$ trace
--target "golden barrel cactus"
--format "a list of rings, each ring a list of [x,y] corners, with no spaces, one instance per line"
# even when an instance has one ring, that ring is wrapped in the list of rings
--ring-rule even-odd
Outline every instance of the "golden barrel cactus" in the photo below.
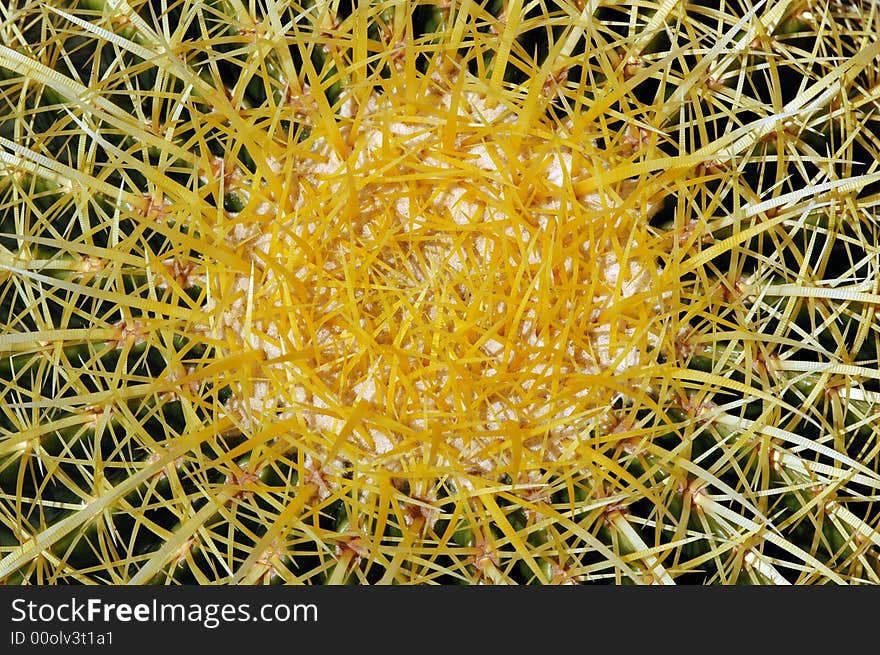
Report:
[[[880,582],[878,514],[880,283],[880,130],[880,6],[867,0],[664,0],[629,4],[608,0],[393,0],[363,3],[315,0],[8,0],[0,10],[0,579],[8,584],[471,583],[850,584]]]

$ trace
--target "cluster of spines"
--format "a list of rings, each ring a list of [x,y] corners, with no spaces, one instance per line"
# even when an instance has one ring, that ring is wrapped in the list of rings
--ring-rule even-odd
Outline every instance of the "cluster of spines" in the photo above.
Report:
[[[217,152],[250,165],[281,131],[265,104],[280,103],[285,68],[273,62],[276,43],[260,44],[263,23],[232,3],[208,6],[209,39],[228,43],[203,62],[194,95],[213,84],[223,96],[212,134],[185,123],[196,111],[173,95],[190,91],[170,78],[180,69],[160,64],[153,93],[128,71],[117,77],[146,124],[139,144],[110,120],[79,108],[59,113],[78,86],[53,82],[41,68],[26,73],[24,42],[36,38],[28,20],[45,20],[61,43],[42,63],[72,78],[71,65],[98,59],[71,45],[76,31],[147,77],[153,67],[113,40],[114,34],[150,50],[159,44],[138,25],[150,14],[91,3],[63,10],[104,33],[20,2],[4,13],[3,102],[15,119],[3,124],[2,237],[4,428],[2,445],[4,576],[19,572],[26,581],[99,580],[195,580],[377,581],[684,580],[773,582],[876,581],[878,536],[871,498],[878,483],[875,437],[877,390],[875,154],[876,55],[868,39],[879,21],[873,4],[780,3],[751,14],[732,4],[662,5],[666,15],[644,13],[632,26],[613,8],[578,29],[600,53],[585,66],[568,68],[575,51],[540,68],[546,79],[508,76],[513,55],[493,74],[491,44],[517,17],[515,7],[481,8],[475,22],[487,25],[485,44],[473,30],[472,72],[516,93],[540,91],[602,123],[608,144],[626,143],[644,130],[665,134],[672,172],[654,176],[662,157],[638,160],[639,138],[620,174],[668,192],[667,206],[655,221],[686,270],[665,358],[670,362],[640,405],[618,407],[585,440],[590,457],[481,489],[482,506],[456,502],[458,491],[443,483],[418,493],[402,483],[372,490],[365,501],[341,479],[333,502],[314,504],[321,473],[304,483],[305,457],[266,439],[242,439],[223,415],[224,373],[252,365],[247,355],[226,363],[212,361],[213,344],[197,343],[178,327],[203,305],[204,292],[192,284],[192,258],[235,256],[201,249],[212,222],[239,208],[244,189],[199,190],[187,168],[208,170]],[[343,29],[330,7],[316,12],[318,25],[293,29],[313,42],[311,89],[333,87],[320,101],[323,120],[332,121],[339,88],[358,81],[347,54],[331,65],[334,31]],[[592,20],[580,7],[560,2],[555,19],[531,18],[525,26],[552,34],[569,20]],[[110,144],[99,161],[76,133],[84,127]],[[385,11],[367,34],[407,23],[405,14]],[[387,43],[374,39],[364,44],[367,55],[394,65]],[[430,534],[416,528],[430,509],[441,516]],[[235,82],[224,67],[251,76],[251,85]],[[159,20],[166,37],[178,37],[168,17]],[[458,23],[441,21],[441,41]],[[462,8],[436,7],[441,19]],[[52,138],[36,136],[44,121]],[[188,215],[192,200],[204,213]],[[300,139],[295,119],[286,128]]]

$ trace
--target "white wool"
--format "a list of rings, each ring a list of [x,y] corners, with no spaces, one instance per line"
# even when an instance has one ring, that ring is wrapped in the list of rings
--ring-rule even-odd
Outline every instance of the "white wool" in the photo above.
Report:
[[[384,454],[394,449],[394,442],[385,434],[377,430],[369,430],[373,441],[376,454]]]
[[[354,385],[353,389],[358,398],[365,401],[374,402],[376,399],[377,387],[376,382],[372,377],[368,377],[361,382]]]
[[[570,176],[572,157],[570,153],[562,152],[564,153],[553,153],[550,157],[550,163],[544,173],[549,183],[558,187],[562,187],[565,183],[566,178]]]
[[[477,157],[473,164],[481,169],[486,171],[497,170],[495,161],[486,146],[482,144],[474,147],[470,150],[470,155]]]
[[[399,217],[404,218],[407,222],[415,218],[411,215],[410,200],[408,196],[402,196],[396,202],[395,209]]]

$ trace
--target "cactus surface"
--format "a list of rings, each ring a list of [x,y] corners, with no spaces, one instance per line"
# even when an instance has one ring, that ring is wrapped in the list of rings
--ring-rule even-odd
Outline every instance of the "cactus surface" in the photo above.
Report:
[[[732,1],[400,0],[364,3],[320,0],[10,0],[0,7],[0,579],[8,584],[474,584],[873,584],[880,581],[880,518],[874,507],[880,485],[880,219],[880,6],[867,0]]]

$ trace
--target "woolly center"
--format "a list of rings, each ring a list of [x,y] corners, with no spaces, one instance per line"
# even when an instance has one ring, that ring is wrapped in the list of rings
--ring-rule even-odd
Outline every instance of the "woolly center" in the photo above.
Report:
[[[288,420],[314,469],[410,472],[417,468],[491,475],[565,456],[618,398],[645,393],[644,373],[657,338],[656,316],[662,304],[647,219],[652,209],[629,180],[614,182],[608,154],[578,134],[571,122],[543,123],[524,130],[515,107],[491,103],[481,91],[433,91],[419,102],[377,92],[345,102],[332,126],[315,121],[310,136],[273,161],[272,181],[250,187],[248,202],[223,238],[249,265],[244,270],[215,272],[213,296],[228,299],[216,304],[215,330],[234,352],[247,348],[261,353],[254,370],[232,384],[233,394],[225,409],[247,432]]]

